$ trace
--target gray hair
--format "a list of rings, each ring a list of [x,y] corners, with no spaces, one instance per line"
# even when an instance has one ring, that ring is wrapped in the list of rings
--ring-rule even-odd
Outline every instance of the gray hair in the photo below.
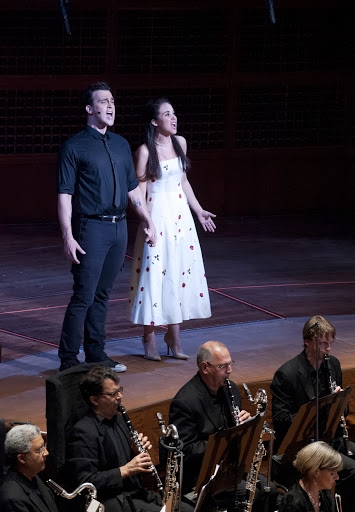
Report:
[[[16,462],[18,454],[27,453],[31,450],[31,441],[41,435],[40,428],[32,424],[24,424],[22,425],[18,425],[12,428],[6,435],[4,447],[8,462],[12,467]]]
[[[213,358],[214,352],[217,349],[226,349],[228,350],[225,344],[221,342],[217,341],[208,341],[199,347],[196,358],[196,360],[198,368],[200,368],[203,361],[208,362],[210,363]]]

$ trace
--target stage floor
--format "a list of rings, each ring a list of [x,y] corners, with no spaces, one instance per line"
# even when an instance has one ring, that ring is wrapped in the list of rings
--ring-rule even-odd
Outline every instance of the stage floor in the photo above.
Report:
[[[302,350],[302,327],[307,318],[315,314],[322,314],[333,322],[337,330],[337,338],[332,352],[340,359],[343,369],[355,368],[355,310],[354,306],[355,278],[355,244],[352,218],[286,217],[277,216],[267,218],[217,219],[217,230],[214,234],[199,232],[210,292],[212,315],[210,319],[189,321],[183,324],[181,337],[184,351],[191,356],[189,361],[179,361],[164,355],[166,348],[163,338],[165,327],[159,326],[157,340],[162,362],[145,361],[141,341],[141,328],[131,324],[127,318],[127,294],[136,224],[134,220],[129,221],[129,242],[125,267],[117,281],[111,297],[107,323],[107,354],[129,366],[127,371],[120,376],[124,388],[124,405],[129,409],[169,398],[196,372],[195,354],[200,344],[208,340],[220,340],[228,346],[235,362],[232,378],[237,383],[271,379],[278,366]],[[59,366],[57,350],[64,313],[71,294],[72,282],[68,264],[62,255],[62,244],[58,227],[54,225],[2,225],[0,229],[1,236],[0,247],[1,286],[0,293],[0,342],[2,349],[0,368],[0,416],[36,423],[45,431],[45,379],[56,372]]]

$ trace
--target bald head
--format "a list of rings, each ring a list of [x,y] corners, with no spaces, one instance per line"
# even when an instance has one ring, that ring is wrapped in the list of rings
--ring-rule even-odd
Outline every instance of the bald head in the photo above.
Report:
[[[216,341],[209,341],[200,346],[197,355],[197,363],[200,376],[204,383],[217,394],[218,388],[225,386],[225,379],[229,376],[232,371],[232,366],[233,362],[228,349],[223,343]]]
[[[218,341],[208,341],[201,345],[198,350],[196,359],[198,368],[201,369],[201,364],[203,361],[207,362],[211,362],[215,356],[221,355],[222,353],[229,352],[226,345]]]

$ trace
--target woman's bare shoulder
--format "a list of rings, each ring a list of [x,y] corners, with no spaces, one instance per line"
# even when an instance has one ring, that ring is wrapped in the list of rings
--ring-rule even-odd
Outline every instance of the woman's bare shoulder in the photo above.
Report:
[[[142,145],[137,148],[135,155],[137,159],[145,159],[147,160],[149,156],[149,151],[147,146],[145,144]]]
[[[184,137],[180,135],[176,135],[176,138],[182,148],[186,155],[187,146],[187,143],[185,138]]]

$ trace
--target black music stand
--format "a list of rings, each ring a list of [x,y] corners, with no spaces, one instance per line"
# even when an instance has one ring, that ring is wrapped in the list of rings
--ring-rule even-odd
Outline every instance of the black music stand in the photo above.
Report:
[[[317,428],[316,421],[317,404],[315,398],[309,402],[301,406],[295,417],[278,450],[276,457],[273,457],[273,479],[279,483],[288,487],[296,481],[297,477],[297,473],[291,464],[299,450],[316,439],[316,432]],[[345,390],[318,399],[319,439],[329,444],[334,437],[340,421],[341,416],[346,408],[351,390],[349,385]]]
[[[233,490],[242,479],[245,472],[249,470],[260,438],[263,426],[263,418],[259,415],[251,418],[241,425],[233,427],[229,429],[217,432],[209,437],[200,472],[194,493],[198,495],[195,511],[203,510],[203,504],[206,498],[210,497],[225,491]]]

